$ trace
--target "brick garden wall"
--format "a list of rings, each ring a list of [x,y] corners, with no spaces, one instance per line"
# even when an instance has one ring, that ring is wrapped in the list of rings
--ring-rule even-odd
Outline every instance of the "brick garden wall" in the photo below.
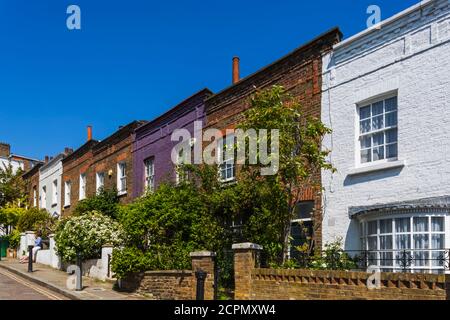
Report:
[[[235,294],[235,300],[266,300],[270,299],[277,300],[444,300],[449,299],[450,291],[450,275],[421,274],[405,273],[381,273],[381,284],[379,289],[370,289],[365,285],[370,274],[365,272],[331,271],[276,269],[267,269],[255,268],[256,262],[256,254],[260,247],[253,244],[239,244],[234,246]]]
[[[214,271],[215,265],[214,261],[215,254],[207,251],[196,252],[191,253],[192,265],[192,270],[176,270],[154,271],[149,271],[131,274],[121,281],[120,289],[129,292],[133,292],[144,295],[152,296],[156,299],[161,300],[194,300],[196,297],[196,289],[197,283],[195,271],[201,270],[207,273],[204,290],[204,296],[205,300],[212,300],[214,297],[214,279],[215,275]]]
[[[254,269],[251,275],[251,290],[250,299],[255,300],[275,299],[288,300],[403,300],[446,300],[450,292],[450,275],[443,275],[396,273],[381,273],[381,289],[368,289],[366,283],[370,274],[363,272],[327,271],[268,269]]]
[[[159,300],[191,300],[195,298],[195,276],[191,270],[179,271],[181,270],[169,270],[167,271],[149,271],[142,273],[134,274],[122,280],[121,287],[122,290],[133,292],[144,295],[149,295]]]

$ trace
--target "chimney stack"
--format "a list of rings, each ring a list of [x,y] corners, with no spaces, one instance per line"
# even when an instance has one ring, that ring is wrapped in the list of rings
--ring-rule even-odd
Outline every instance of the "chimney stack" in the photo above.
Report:
[[[239,57],[233,57],[232,72],[232,82],[233,84],[237,83],[240,79],[240,74],[239,76],[240,70],[239,70],[240,68],[239,63],[240,61]]]
[[[10,145],[6,143],[0,142],[0,157],[8,158],[10,155],[11,154],[10,149]]]
[[[90,125],[88,126],[87,127],[87,141],[93,140],[92,139],[92,126]]]
[[[67,155],[71,154],[73,151],[71,148],[67,147],[64,149],[64,154]]]
[[[44,163],[45,162],[46,165],[49,161],[49,157],[47,154],[45,157]]]

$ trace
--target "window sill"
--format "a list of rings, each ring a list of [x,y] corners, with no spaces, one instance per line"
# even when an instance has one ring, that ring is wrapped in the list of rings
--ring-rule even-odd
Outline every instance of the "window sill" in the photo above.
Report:
[[[68,204],[66,205],[64,205],[64,209],[68,208],[72,205]]]
[[[118,196],[120,197],[121,196],[127,195],[127,191],[120,191],[122,192],[118,192]]]
[[[349,171],[348,176],[352,176],[379,171],[387,170],[395,168],[400,168],[405,166],[405,161],[403,160],[397,160],[395,161],[385,162],[377,164],[369,165],[367,166],[354,168]]]

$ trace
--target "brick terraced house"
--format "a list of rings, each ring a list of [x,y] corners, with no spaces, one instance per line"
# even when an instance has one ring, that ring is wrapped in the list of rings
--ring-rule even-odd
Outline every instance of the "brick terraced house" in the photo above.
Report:
[[[26,186],[26,192],[28,196],[28,207],[31,208],[33,207],[38,208],[39,206],[39,198],[40,194],[39,189],[39,177],[40,179],[39,171],[43,164],[44,163],[39,163],[34,166],[34,167],[27,171],[22,175],[23,180],[24,179]]]
[[[147,122],[143,121],[134,121],[120,128],[120,129],[110,136],[96,144],[93,148],[93,158],[91,164],[91,169],[87,173],[87,196],[90,196],[102,189],[109,190],[116,189],[120,198],[121,203],[128,203],[132,200],[134,187],[133,183],[134,171],[135,170],[132,156],[133,138],[134,130]]]
[[[61,199],[63,207],[62,212],[62,216],[66,216],[71,214],[78,201],[85,199],[88,194],[95,194],[95,185],[87,185],[87,176],[91,175],[93,156],[93,148],[99,141],[92,139],[92,129],[89,125],[88,129],[87,142],[73,152],[62,160],[63,169],[62,184],[62,197]]]
[[[134,173],[133,178],[133,193],[134,197],[140,196],[147,190],[154,190],[162,181],[170,181],[174,182],[178,179],[176,165],[172,161],[171,153],[173,149],[179,142],[171,141],[172,132],[176,129],[186,129],[192,137],[194,134],[194,122],[197,121],[201,124],[204,124],[205,117],[204,110],[204,100],[213,94],[209,89],[203,89],[180,103],[162,115],[136,129],[133,150]],[[178,150],[180,153],[189,151]],[[199,131],[201,134],[201,125]]]
[[[239,80],[239,58],[233,58],[233,84],[227,88],[207,99],[205,107],[207,123],[205,129],[213,128],[221,130],[224,136],[226,129],[234,129],[242,117],[242,112],[248,108],[250,96],[258,89],[270,88],[274,85],[281,85],[303,105],[306,114],[321,118],[322,57],[331,51],[333,45],[339,42],[342,35],[338,28],[334,28],[311,41],[303,45],[287,55],[243,79]],[[298,203],[299,213],[298,220],[302,220],[312,230],[312,220],[316,223],[315,228],[318,232],[313,235],[317,246],[321,246],[321,200],[320,191],[307,186],[302,192],[302,201]],[[232,182],[235,178],[236,169],[234,163],[225,161],[220,170],[221,179],[225,182]],[[292,244],[296,245],[300,243],[304,237],[300,230],[299,221],[293,221],[292,235],[294,239]],[[320,184],[320,177],[316,177],[318,184]],[[227,140],[232,141],[232,137],[227,136]],[[314,207],[315,216],[311,219]],[[224,145],[230,142],[225,140]]]
[[[88,126],[88,140],[85,144],[68,156],[63,161],[63,192],[62,201],[64,208],[63,215],[70,215],[78,202],[88,197],[93,196],[98,193],[101,189],[110,190],[116,189],[118,193],[121,203],[128,203],[132,200],[133,186],[132,180],[133,174],[133,166],[131,150],[132,146],[134,130],[145,123],[144,121],[134,121],[122,127],[114,133],[102,141],[92,140],[92,128]]]

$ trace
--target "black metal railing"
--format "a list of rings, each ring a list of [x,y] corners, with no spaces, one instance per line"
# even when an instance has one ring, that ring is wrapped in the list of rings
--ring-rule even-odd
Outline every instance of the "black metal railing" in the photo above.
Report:
[[[389,250],[336,250],[315,251],[313,254],[301,252],[291,252],[290,266],[296,268],[312,269],[335,270],[367,270],[369,267],[378,269],[383,272],[412,272],[435,273],[441,273],[450,272],[450,249],[391,249]],[[261,267],[267,267],[262,258]]]

